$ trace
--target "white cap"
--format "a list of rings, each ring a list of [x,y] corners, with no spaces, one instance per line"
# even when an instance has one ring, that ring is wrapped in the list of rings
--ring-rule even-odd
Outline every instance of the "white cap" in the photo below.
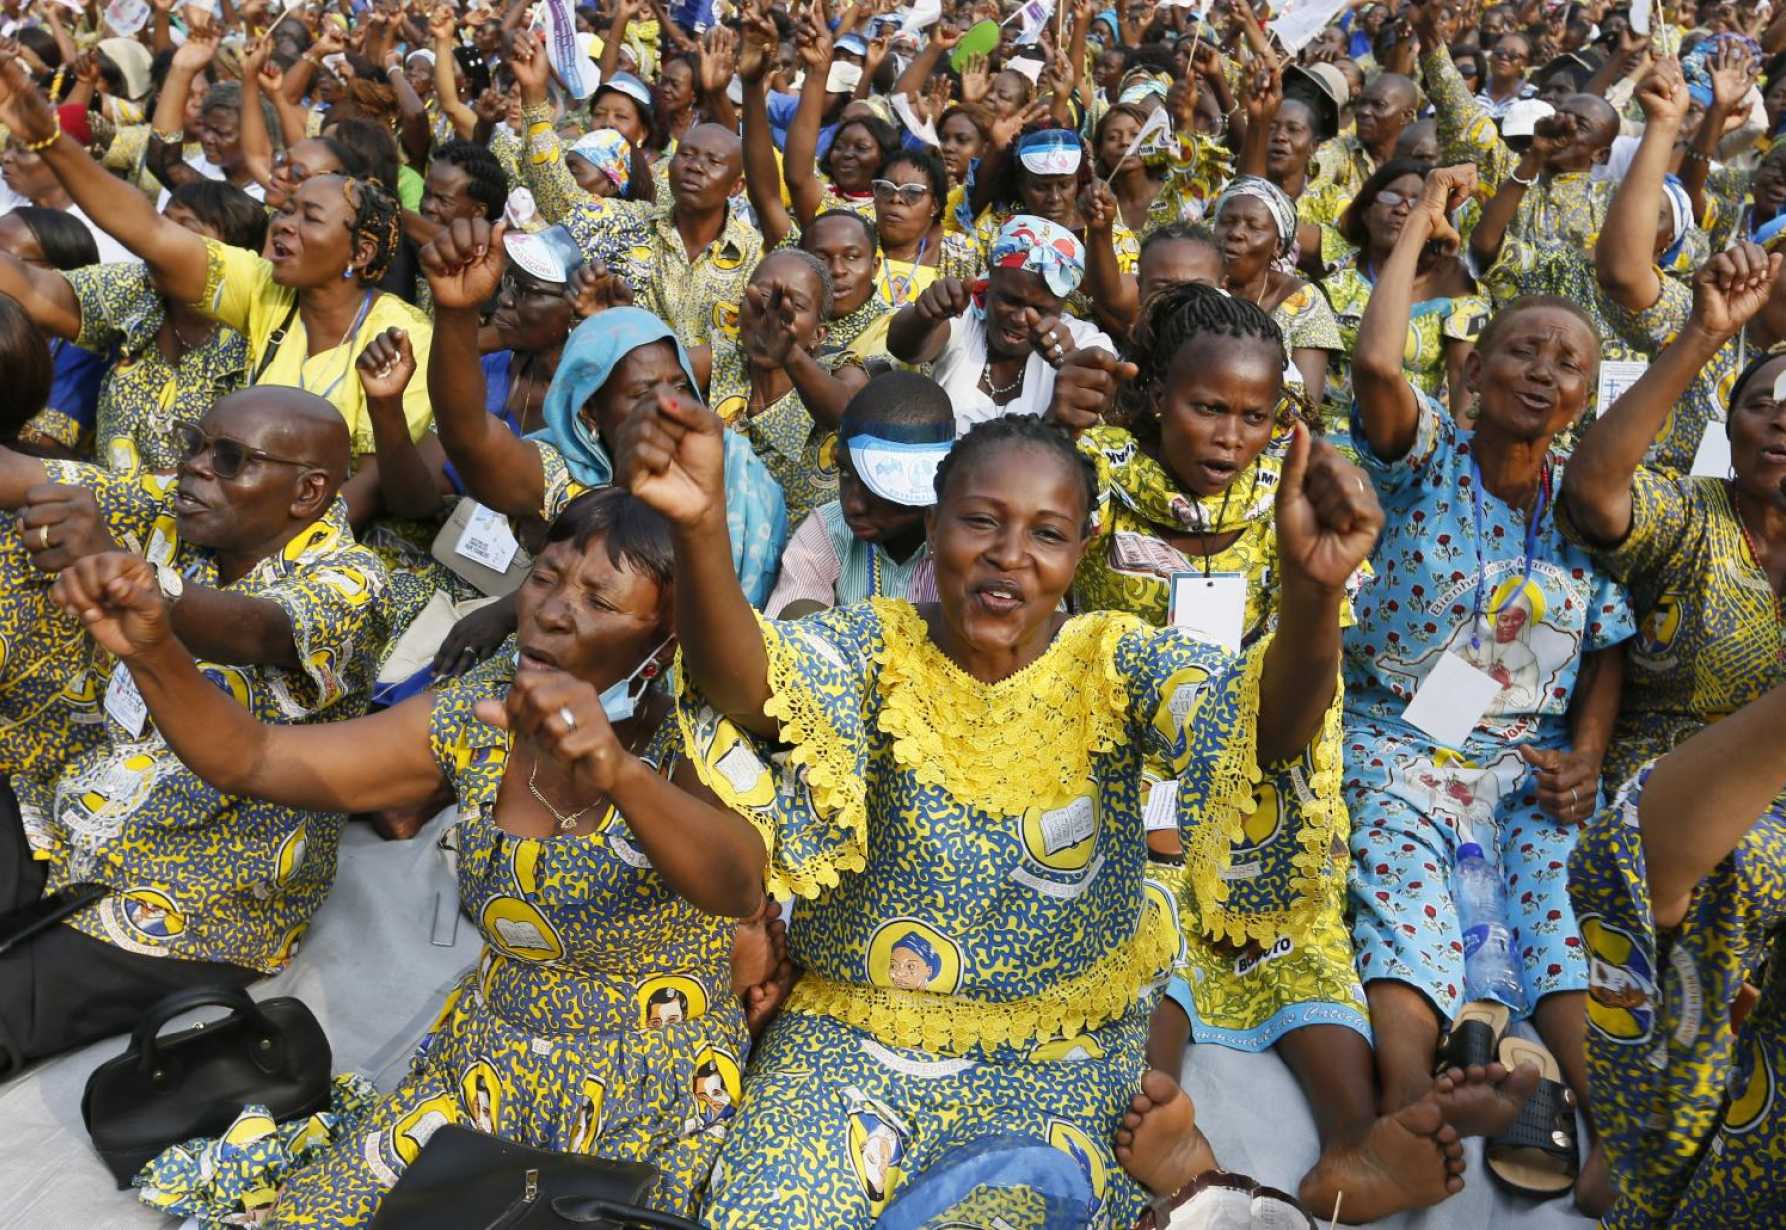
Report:
[[[863,69],[861,65],[845,61],[835,61],[831,64],[826,81],[826,93],[853,93],[860,81]]]
[[[1551,104],[1540,99],[1532,98],[1516,101],[1501,120],[1501,132],[1504,137],[1528,137],[1534,134],[1536,124],[1541,120],[1555,114],[1555,109]]]

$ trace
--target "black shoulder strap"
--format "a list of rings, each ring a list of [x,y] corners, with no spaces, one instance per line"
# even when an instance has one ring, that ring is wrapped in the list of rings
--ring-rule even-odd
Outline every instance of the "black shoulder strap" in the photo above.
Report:
[[[297,311],[297,302],[295,298],[281,322],[269,336],[260,358],[247,384],[252,387],[258,382],[278,352],[282,345]]]

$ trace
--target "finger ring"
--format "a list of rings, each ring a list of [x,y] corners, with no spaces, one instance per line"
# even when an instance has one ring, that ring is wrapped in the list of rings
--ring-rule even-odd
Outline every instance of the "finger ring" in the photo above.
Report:
[[[1057,341],[1057,334],[1051,329],[1045,336],[1044,340],[1051,345],[1055,344]]]
[[[1578,805],[1578,793],[1577,788],[1571,786],[1571,810]]]
[[[575,716],[568,705],[561,707],[558,713],[568,732],[576,728],[577,724]]]
[[[40,549],[46,550],[50,548],[51,544],[49,536],[49,525],[44,525],[39,528],[39,533],[38,537]]]

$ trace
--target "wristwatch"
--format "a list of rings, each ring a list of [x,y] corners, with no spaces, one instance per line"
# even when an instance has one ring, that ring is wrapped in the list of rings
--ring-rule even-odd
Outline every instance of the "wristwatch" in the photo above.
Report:
[[[177,603],[184,594],[184,577],[179,571],[167,564],[158,564],[155,569],[158,588],[170,606]]]

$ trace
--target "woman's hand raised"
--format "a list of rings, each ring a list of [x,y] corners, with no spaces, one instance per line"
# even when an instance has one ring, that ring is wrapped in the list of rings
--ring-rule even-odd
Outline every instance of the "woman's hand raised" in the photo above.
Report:
[[[717,524],[720,533],[725,533],[724,423],[691,395],[660,388],[653,404],[634,411],[621,426],[614,444],[616,475],[633,494],[680,529]]]
[[[1279,556],[1287,572],[1327,591],[1339,591],[1369,556],[1385,521],[1376,493],[1364,472],[1327,443],[1313,440],[1306,425],[1296,422],[1275,505]]]

